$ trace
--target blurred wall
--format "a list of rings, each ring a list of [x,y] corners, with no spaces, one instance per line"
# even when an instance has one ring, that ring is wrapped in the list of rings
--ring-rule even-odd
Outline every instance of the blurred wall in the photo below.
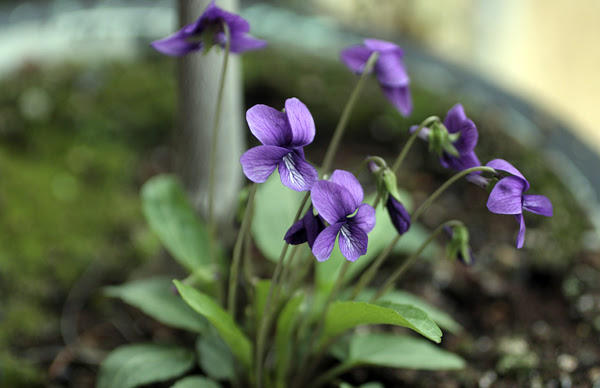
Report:
[[[398,34],[414,38],[429,50],[447,59],[471,68],[495,82],[498,86],[521,96],[546,109],[570,125],[582,139],[600,151],[600,132],[596,128],[595,108],[600,98],[600,46],[597,39],[600,35],[600,0],[579,0],[575,2],[560,0],[450,0],[442,1],[424,0],[312,0],[316,11],[336,18],[349,27],[361,29],[374,35],[387,36]]]

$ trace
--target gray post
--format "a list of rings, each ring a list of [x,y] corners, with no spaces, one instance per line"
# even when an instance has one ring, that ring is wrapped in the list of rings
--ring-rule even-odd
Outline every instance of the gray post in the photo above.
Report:
[[[176,169],[197,210],[206,217],[208,210],[208,189],[212,131],[219,82],[223,61],[223,50],[214,47],[207,55],[196,53],[179,58],[177,63],[178,101],[178,119]],[[239,58],[230,54],[223,98],[217,152],[217,159],[214,204],[214,217],[221,226],[227,221],[234,210],[241,184],[241,168],[239,160],[244,148],[242,105],[242,87]],[[179,22],[181,26],[192,22],[198,18],[209,3],[209,0],[178,0]],[[229,12],[237,12],[237,0],[220,0],[218,5]]]

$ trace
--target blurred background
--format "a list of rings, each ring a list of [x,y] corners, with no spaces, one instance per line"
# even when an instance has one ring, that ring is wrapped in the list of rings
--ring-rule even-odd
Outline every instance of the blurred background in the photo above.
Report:
[[[270,41],[269,49],[242,57],[246,108],[259,102],[276,107],[292,95],[308,104],[322,133],[308,157],[318,161],[355,79],[338,61],[339,50],[368,36],[393,41],[403,47],[413,87],[416,112],[408,119],[401,118],[384,100],[374,81],[365,91],[365,103],[355,113],[345,148],[359,159],[367,151],[394,158],[410,126],[433,114],[441,117],[459,101],[480,130],[479,155],[483,162],[498,157],[507,158],[522,170],[538,193],[550,196],[556,209],[554,218],[528,217],[527,246],[521,251],[514,250],[515,222],[496,215],[467,216],[480,267],[469,271],[449,265],[430,273],[423,267],[415,278],[434,279],[433,289],[414,287],[423,295],[454,312],[473,335],[448,340],[448,345],[466,358],[484,360],[459,377],[443,375],[439,379],[486,386],[496,381],[522,382],[599,384],[598,334],[600,330],[599,173],[600,134],[595,126],[595,103],[600,100],[600,47],[595,41],[600,32],[600,1],[580,0],[576,4],[555,0],[449,0],[444,2],[409,0],[291,0],[283,1],[240,1],[239,10],[250,21],[252,35]],[[101,286],[124,282],[140,265],[150,271],[148,261],[160,251],[160,244],[145,225],[138,198],[139,188],[151,175],[172,170],[176,128],[175,60],[153,53],[148,43],[176,30],[175,1],[102,0],[4,1],[0,2],[0,329],[0,386],[92,386],[97,365],[107,351],[124,342],[170,335],[156,324],[102,296]],[[429,227],[447,216],[465,215],[465,209],[485,213],[485,196],[465,186],[457,187],[424,222]],[[448,178],[422,145],[409,168],[433,168],[433,174],[405,172],[402,181],[417,201],[425,196],[439,179]],[[526,304],[514,309],[514,301],[528,291],[534,292]],[[472,313],[495,319],[471,317],[463,304],[473,303]],[[537,316],[531,312],[546,301],[548,309]],[[341,166],[355,161],[350,157],[337,160]],[[420,376],[399,376],[407,384]],[[479,299],[472,296],[481,287]]]

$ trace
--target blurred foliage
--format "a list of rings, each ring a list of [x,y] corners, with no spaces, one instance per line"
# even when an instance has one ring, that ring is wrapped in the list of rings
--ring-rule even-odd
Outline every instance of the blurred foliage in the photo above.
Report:
[[[159,249],[156,238],[149,233],[141,213],[138,190],[142,182],[164,167],[173,128],[175,99],[172,60],[161,58],[133,64],[103,64],[91,67],[68,65],[45,70],[30,64],[0,82],[0,206],[2,217],[0,227],[0,380],[10,386],[31,386],[45,375],[30,365],[49,362],[33,358],[28,350],[44,343],[61,344],[59,325],[60,314],[69,290],[91,263],[100,263],[124,276]],[[477,110],[478,103],[458,93],[439,95],[416,84],[413,88],[415,111],[410,119],[402,118],[383,97],[375,81],[369,82],[352,117],[337,165],[349,168],[368,154],[378,154],[392,161],[408,135],[408,127],[434,114],[443,118],[451,106],[460,101],[480,130],[478,153],[484,163],[497,156],[507,159],[520,169],[531,182],[533,194],[546,194],[554,203],[555,215],[552,219],[527,214],[527,248],[519,252],[525,263],[549,271],[565,268],[581,251],[582,234],[589,227],[584,212],[539,155],[539,150],[528,149],[507,136],[502,108]],[[244,56],[247,107],[260,102],[281,109],[285,99],[294,96],[306,102],[316,120],[317,134],[314,145],[306,149],[308,159],[318,164],[357,77],[337,62],[325,62],[320,58],[298,53],[270,51]],[[464,181],[456,185],[421,220],[432,228],[438,220],[461,218],[469,228],[473,247],[495,260],[504,252],[513,252],[518,225],[512,217],[491,214],[485,209],[486,193]],[[401,187],[417,195],[429,193],[451,175],[439,166],[435,157],[427,154],[425,145],[418,141],[399,176]]]
[[[0,227],[0,292],[3,296],[0,307],[0,353],[16,350],[14,357],[2,353],[0,375],[10,387],[29,382],[31,375],[23,365],[26,361],[14,361],[36,342],[56,341],[61,310],[70,288],[92,262],[128,271],[159,246],[144,224],[139,203],[139,186],[152,170],[152,163],[142,158],[152,158],[152,148],[161,144],[170,134],[173,120],[174,82],[169,67],[162,63],[147,62],[144,66],[116,65],[103,65],[91,68],[68,65],[53,69],[41,69],[30,64],[0,83],[0,173],[2,180],[0,187],[0,204],[2,215]],[[18,365],[17,370],[11,370],[11,365]]]

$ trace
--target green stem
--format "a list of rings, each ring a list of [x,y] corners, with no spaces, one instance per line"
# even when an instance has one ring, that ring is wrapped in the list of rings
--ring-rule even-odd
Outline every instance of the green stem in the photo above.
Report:
[[[431,116],[426,119],[421,123],[417,129],[409,138],[403,147],[397,158],[392,166],[391,171],[394,173],[396,173],[406,157],[415,140],[418,136],[422,129],[431,123],[436,121],[440,121],[439,117],[435,116]],[[374,209],[379,204],[380,198],[379,192],[377,194],[373,204]]]
[[[241,260],[243,244],[252,218],[251,216],[257,184],[253,183],[251,187],[241,226],[234,246],[229,283],[228,298],[228,311],[235,320],[236,306],[236,297],[239,269]]]
[[[473,172],[484,171],[495,173],[494,168],[483,166],[477,166],[461,171],[448,180],[439,188],[415,211],[411,217],[411,223],[415,223],[421,215],[448,187],[459,179]],[[350,300],[354,300],[360,292],[372,279],[389,254],[400,239],[402,235],[397,235],[392,241],[371,265],[367,271],[362,275],[354,289]]]
[[[456,174],[447,181],[430,196],[414,213],[411,218],[413,223],[417,221],[420,216],[441,194],[450,186],[455,182],[461,178],[471,173],[480,171],[485,172],[496,173],[496,170],[490,167],[482,166],[478,166],[467,169],[461,171]]]
[[[370,302],[372,303],[384,295],[392,288],[393,288],[394,284],[404,273],[416,260],[421,254],[424,250],[444,228],[444,227],[459,223],[458,221],[452,220],[443,223],[436,228],[431,234],[427,240],[423,242],[416,252],[415,252],[407,259],[403,263],[387,280],[379,289],[377,293],[373,296]]]
[[[263,361],[265,346],[265,341],[271,319],[271,301],[273,294],[274,288],[277,283],[289,245],[290,244],[285,243],[275,268],[268,294],[266,299],[262,317],[259,327],[257,338],[255,357],[256,378],[257,386],[258,388],[262,388],[263,366]],[[303,210],[309,198],[310,192],[307,192],[302,201],[299,207],[292,224],[299,220]]]
[[[340,375],[358,366],[358,364],[354,363],[341,363],[319,376],[311,382],[310,386],[313,388],[319,388],[324,384],[330,381],[335,377]]]
[[[211,239],[214,239],[214,236],[216,228],[214,216],[214,203],[216,168],[217,156],[218,152],[217,148],[218,144],[218,135],[221,112],[221,108],[229,54],[230,50],[230,32],[228,24],[224,22],[222,24],[226,39],[223,66],[220,79],[212,131],[211,152],[209,175],[208,200],[208,222]]]
[[[365,82],[367,76],[372,70],[379,56],[379,52],[374,52],[369,58],[361,75],[345,106],[337,126],[334,131],[333,136],[325,155],[322,166],[322,171],[325,175],[329,170],[343,134],[351,113]]]
[[[322,353],[326,351],[326,347],[319,347],[317,353],[314,358],[314,362],[310,366],[306,367],[311,354],[315,342],[321,334],[324,326],[328,308],[335,298],[344,280],[344,278],[350,266],[351,262],[346,260],[343,265],[331,290],[324,306],[322,310],[325,313],[321,314],[316,328],[312,333],[308,345],[301,361],[299,371],[304,371],[306,375],[310,375],[322,357]],[[302,382],[302,377],[299,377],[297,382]]]
[[[396,160],[392,166],[392,172],[396,173],[402,163],[406,157],[413,143],[418,136],[422,129],[431,123],[436,121],[440,121],[439,117],[435,116],[431,116],[426,119],[421,123],[417,129],[409,138],[402,149]]]

